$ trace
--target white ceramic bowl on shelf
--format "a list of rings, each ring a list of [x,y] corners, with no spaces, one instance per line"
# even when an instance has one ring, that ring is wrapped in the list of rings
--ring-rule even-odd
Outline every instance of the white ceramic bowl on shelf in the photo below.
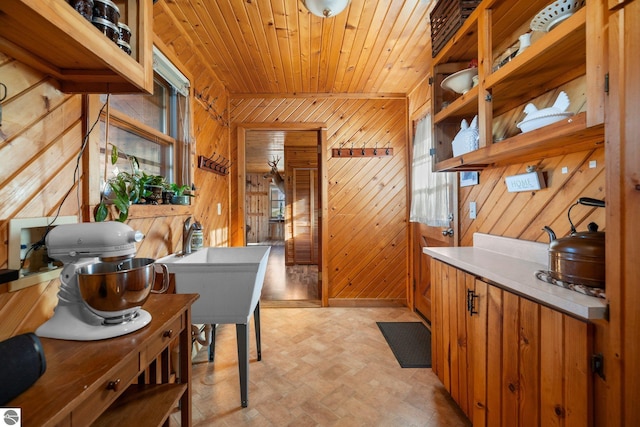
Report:
[[[523,120],[516,125],[523,133],[529,132],[562,120],[569,117],[575,115],[571,112],[556,112],[558,113],[542,114],[530,119]]]
[[[568,18],[580,8],[585,5],[585,0],[557,0],[545,7],[535,16],[530,25],[530,28],[535,31],[546,32],[550,31],[561,22]]]
[[[457,72],[445,78],[441,83],[441,87],[459,94],[464,94],[472,88],[473,84],[473,77],[478,74],[478,69],[474,67],[475,68],[468,68]]]

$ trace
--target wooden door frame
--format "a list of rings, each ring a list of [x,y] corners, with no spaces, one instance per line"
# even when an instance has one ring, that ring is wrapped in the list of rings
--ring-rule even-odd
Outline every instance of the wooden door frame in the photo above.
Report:
[[[326,278],[328,278],[327,254],[328,232],[328,183],[327,160],[327,128],[326,123],[241,123],[236,125],[237,133],[237,170],[238,206],[237,227],[236,231],[242,240],[242,245],[246,246],[245,190],[246,170],[245,162],[246,156],[245,136],[247,131],[258,130],[289,131],[316,131],[318,139],[318,165],[319,209],[319,244],[318,263],[319,275],[318,279],[321,304],[324,308],[328,306],[328,284]]]

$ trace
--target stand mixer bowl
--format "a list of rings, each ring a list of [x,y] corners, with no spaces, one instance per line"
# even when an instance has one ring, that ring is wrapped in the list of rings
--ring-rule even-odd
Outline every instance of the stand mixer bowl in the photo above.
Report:
[[[78,271],[78,285],[82,298],[90,310],[105,319],[105,323],[119,323],[131,319],[145,302],[150,294],[155,278],[154,259],[144,258],[131,258],[118,261],[98,262],[81,267]]]

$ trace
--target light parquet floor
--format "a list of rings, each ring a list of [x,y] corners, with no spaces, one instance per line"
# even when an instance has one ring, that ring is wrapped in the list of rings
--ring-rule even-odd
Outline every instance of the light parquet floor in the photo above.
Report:
[[[471,425],[449,396],[431,369],[401,368],[376,325],[376,321],[420,321],[418,317],[406,308],[265,308],[261,309],[262,361],[257,361],[252,324],[250,367],[249,406],[241,409],[235,333],[235,325],[220,325],[218,329],[215,362],[206,362],[206,350],[199,353],[193,366],[193,426],[439,426],[466,426]],[[180,425],[175,413],[171,421],[171,426]]]
[[[261,300],[266,303],[288,301],[286,302],[301,301],[319,301],[320,297],[318,290],[318,265],[285,265],[285,247],[283,241],[270,241],[259,244],[271,245],[271,249],[263,285]]]

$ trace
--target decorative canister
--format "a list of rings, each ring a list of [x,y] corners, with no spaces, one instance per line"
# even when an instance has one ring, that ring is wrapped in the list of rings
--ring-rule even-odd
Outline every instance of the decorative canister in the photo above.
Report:
[[[131,48],[129,44],[120,39],[118,39],[116,43],[117,43],[118,47],[129,55],[131,55]]]
[[[117,23],[119,30],[119,39],[128,45],[130,43],[131,35],[131,31],[129,27],[124,23],[122,22]]]
[[[90,21],[92,20],[94,3],[93,0],[67,0],[68,4],[70,5],[87,20]]]
[[[105,19],[117,26],[120,15],[119,9],[115,3],[110,0],[93,0],[94,3],[93,8],[93,18],[100,18]]]
[[[195,229],[193,232],[191,242],[191,251],[195,251],[202,248],[203,246],[203,231],[200,229]]]
[[[99,29],[102,32],[110,39],[115,42],[117,42],[119,34],[117,26],[111,22],[109,20],[97,17],[93,17],[92,20],[93,25]]]

